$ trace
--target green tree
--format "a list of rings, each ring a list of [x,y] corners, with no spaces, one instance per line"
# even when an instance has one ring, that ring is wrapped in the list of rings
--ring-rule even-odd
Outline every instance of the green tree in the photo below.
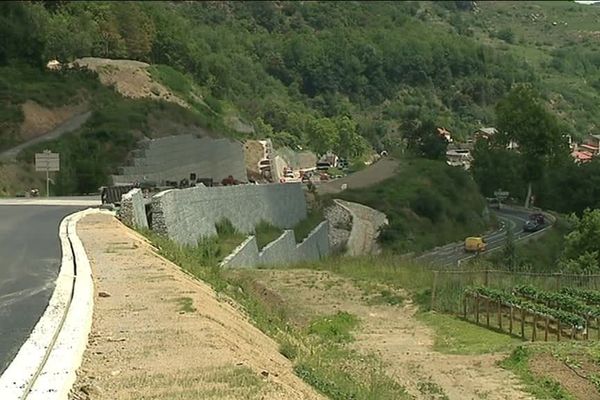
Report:
[[[448,143],[445,138],[438,134],[437,126],[433,119],[427,117],[422,119],[410,119],[404,122],[402,127],[404,136],[406,140],[408,149],[415,154],[426,158],[440,160],[444,159]]]
[[[129,56],[135,59],[142,60],[149,60],[150,55],[155,35],[155,26],[153,21],[144,11],[139,3],[133,2],[121,2],[116,4],[114,12],[118,22],[120,33],[125,42]]]
[[[344,116],[335,120],[336,128],[338,132],[337,134],[339,138],[335,150],[338,155],[347,158],[355,158],[364,154],[368,147],[366,140],[361,136],[359,134],[357,130],[357,125],[353,120],[346,116]]]
[[[596,260],[600,265],[600,209],[586,209],[581,217],[571,216],[573,226],[573,230],[565,236],[564,250],[562,256],[563,262],[568,262],[572,260],[581,260],[582,255],[586,255],[585,260],[589,259],[590,255],[596,254]]]
[[[308,122],[307,130],[310,147],[320,154],[323,154],[338,147],[339,143],[339,134],[335,122],[329,118],[313,118]]]
[[[471,172],[481,191],[485,196],[492,197],[494,192],[499,189],[507,190],[512,197],[520,197],[525,194],[524,188],[527,187],[522,178],[522,172],[521,159],[518,153],[509,150],[503,145],[497,146],[493,140],[477,140],[472,154],[474,159],[471,168]]]
[[[520,162],[522,166],[523,177],[527,184],[527,194],[525,200],[525,207],[529,207],[532,193],[532,183],[540,180],[548,166],[563,153],[567,150],[561,134],[561,128],[556,117],[545,108],[537,94],[528,86],[519,85],[511,90],[509,94],[497,104],[496,110],[497,128],[499,129],[498,140],[501,145],[506,145],[512,141],[516,142],[519,147]]]
[[[503,249],[503,259],[505,264],[509,270],[513,271],[517,268],[518,260],[517,251],[512,230],[508,229],[506,234],[505,245]]]

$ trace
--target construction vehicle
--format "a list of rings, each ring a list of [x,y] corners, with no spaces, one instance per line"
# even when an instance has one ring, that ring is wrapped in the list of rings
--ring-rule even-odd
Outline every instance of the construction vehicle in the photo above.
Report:
[[[484,238],[480,237],[467,237],[464,244],[464,248],[466,252],[470,252],[479,253],[485,251],[487,247],[487,245]]]

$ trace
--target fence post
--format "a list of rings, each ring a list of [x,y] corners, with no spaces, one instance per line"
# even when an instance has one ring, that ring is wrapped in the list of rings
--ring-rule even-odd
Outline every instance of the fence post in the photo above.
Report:
[[[485,271],[484,278],[484,285],[486,288],[489,284],[489,270],[486,269]]]
[[[561,274],[560,272],[555,274],[556,286],[556,291],[560,291],[561,287],[561,278],[562,272]]]
[[[498,321],[499,329],[502,330],[502,305],[500,301],[497,302],[498,316]]]
[[[480,301],[480,297],[478,293],[476,295],[476,307],[475,311],[476,315],[476,323],[479,324],[479,319]],[[600,330],[599,331],[600,333]]]
[[[524,308],[521,308],[521,336],[524,340],[525,338],[524,326],[525,324],[525,312]]]
[[[590,320],[589,315],[586,315],[585,335],[585,340],[588,340],[589,338]]]
[[[533,326],[532,337],[532,341],[533,343],[536,339],[537,321],[537,315],[534,311],[533,316]]]
[[[434,275],[433,280],[431,298],[431,310],[435,310],[435,305],[434,307],[435,302],[436,288],[437,287],[438,271],[434,271]]]
[[[490,302],[489,298],[486,297],[486,325],[489,329],[490,323]]]

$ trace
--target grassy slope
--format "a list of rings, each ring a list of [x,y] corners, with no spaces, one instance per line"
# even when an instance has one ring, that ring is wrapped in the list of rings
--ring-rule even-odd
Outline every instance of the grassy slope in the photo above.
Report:
[[[0,150],[16,145],[22,141],[18,134],[19,126],[23,119],[21,104],[29,99],[49,107],[88,101],[92,112],[92,118],[78,130],[55,140],[27,148],[18,156],[19,164],[10,168],[13,173],[4,172],[0,185],[0,194],[10,195],[28,188],[36,183],[35,176],[28,178],[34,153],[46,148],[61,153],[61,171],[54,180],[56,184],[51,187],[52,194],[67,194],[96,192],[99,186],[107,184],[109,175],[125,162],[128,152],[135,147],[137,140],[144,136],[152,137],[156,134],[161,134],[162,128],[155,128],[152,121],[181,126],[193,130],[202,127],[216,130],[222,134],[234,134],[222,124],[218,113],[204,104],[197,90],[193,97],[190,91],[185,99],[196,99],[195,108],[188,110],[175,104],[142,99],[130,99],[122,97],[110,88],[104,87],[93,73],[82,71],[47,72],[24,66],[0,67]],[[156,70],[166,71],[158,77],[177,94],[186,87],[185,76],[167,67],[157,65]]]
[[[449,167],[443,162],[420,159],[403,160],[399,174],[388,180],[364,189],[343,191],[338,197],[367,205],[383,212],[388,216],[390,224],[381,237],[382,243],[390,249],[402,252],[424,250],[442,244],[462,239],[466,236],[486,230],[486,224],[482,216],[485,204],[470,176],[460,169]]]

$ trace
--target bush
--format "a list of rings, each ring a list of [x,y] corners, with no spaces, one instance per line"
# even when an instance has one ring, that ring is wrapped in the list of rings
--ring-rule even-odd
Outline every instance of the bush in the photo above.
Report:
[[[497,32],[496,37],[506,42],[511,44],[515,42],[515,37],[514,33],[511,29],[507,27],[508,28],[504,28]]]

